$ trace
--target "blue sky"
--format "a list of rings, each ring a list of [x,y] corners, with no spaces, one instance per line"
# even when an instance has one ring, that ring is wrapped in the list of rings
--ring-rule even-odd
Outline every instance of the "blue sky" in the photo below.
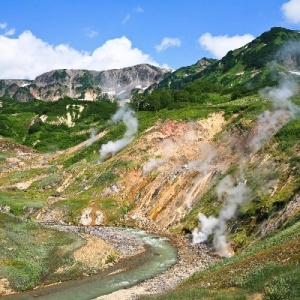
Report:
[[[174,69],[192,64],[203,57],[221,58],[228,51],[242,46],[266,31],[278,26],[290,29],[300,30],[300,0],[160,0],[25,0],[1,0],[0,29],[0,79],[11,79],[16,78],[33,79],[37,76],[52,69],[65,68],[100,70],[124,67],[141,63],[149,63]]]

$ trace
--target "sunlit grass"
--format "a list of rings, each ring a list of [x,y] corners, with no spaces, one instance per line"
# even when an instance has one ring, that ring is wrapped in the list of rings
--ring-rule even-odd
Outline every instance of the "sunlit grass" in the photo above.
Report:
[[[8,278],[10,285],[14,290],[24,290],[32,288],[39,284],[48,280],[53,280],[52,275],[60,266],[70,266],[73,272],[79,274],[80,270],[80,266],[76,266],[72,257],[72,252],[84,244],[83,240],[74,234],[62,232],[40,226],[27,220],[23,220],[8,214],[0,213],[0,235],[1,239],[0,258],[0,278]],[[70,276],[70,274],[65,274],[65,276]]]

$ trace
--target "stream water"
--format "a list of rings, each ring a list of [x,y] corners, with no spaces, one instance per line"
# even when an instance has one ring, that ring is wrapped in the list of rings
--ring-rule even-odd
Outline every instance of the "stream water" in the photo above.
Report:
[[[104,271],[92,276],[69,281],[54,285],[18,294],[9,295],[2,298],[4,299],[23,300],[35,299],[48,300],[90,300],[102,295],[108,294],[115,291],[132,286],[161,273],[167,269],[177,261],[177,250],[169,243],[167,239],[159,236],[147,233],[143,231],[132,229],[126,229],[126,231],[142,239],[145,245],[146,251],[131,258],[127,259]]]

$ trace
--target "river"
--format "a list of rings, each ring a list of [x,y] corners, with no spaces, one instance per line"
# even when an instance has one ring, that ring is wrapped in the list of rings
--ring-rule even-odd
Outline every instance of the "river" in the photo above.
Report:
[[[65,282],[21,293],[4,296],[3,299],[24,300],[34,299],[49,300],[90,300],[100,296],[105,295],[123,288],[127,288],[153,277],[165,271],[177,261],[177,253],[176,248],[171,245],[166,238],[135,229],[121,229],[143,240],[145,245],[146,251],[135,256],[121,261],[114,266],[99,273],[91,276]]]

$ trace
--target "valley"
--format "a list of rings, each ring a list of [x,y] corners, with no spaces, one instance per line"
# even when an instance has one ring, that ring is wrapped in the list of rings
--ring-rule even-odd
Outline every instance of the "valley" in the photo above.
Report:
[[[99,99],[76,98],[71,83],[64,83],[67,92],[62,97],[21,99],[3,92],[0,115],[0,235],[5,245],[0,251],[0,274],[2,295],[30,290],[36,287],[92,275],[117,266],[120,256],[118,249],[110,243],[113,238],[106,235],[99,240],[84,234],[94,230],[104,230],[108,227],[135,228],[167,238],[178,248],[178,262],[164,273],[140,284],[98,299],[201,299],[286,299],[272,297],[281,293],[288,299],[298,296],[299,264],[299,203],[300,109],[299,77],[295,72],[300,69],[299,62],[300,52],[292,48],[289,53],[284,46],[288,39],[299,44],[299,33],[281,28],[273,28],[242,48],[232,51],[219,61],[204,59],[196,64],[170,73],[147,66],[137,67],[104,73],[118,79],[101,88],[101,92],[118,87],[114,95],[126,89],[125,99],[109,97],[109,93],[103,93]],[[51,87],[54,80],[74,80],[83,87],[81,74],[97,85],[100,74],[66,70],[66,79],[53,71],[37,78]],[[78,235],[55,230],[42,224],[61,226],[79,226],[83,232]],[[275,57],[264,55],[266,40],[268,49],[281,53],[281,58],[271,72]],[[137,80],[153,78],[136,91]],[[138,256],[142,246],[136,244],[132,252]],[[264,59],[253,62],[260,54]],[[125,80],[130,72],[130,83]],[[7,90],[6,82],[1,88]]]

